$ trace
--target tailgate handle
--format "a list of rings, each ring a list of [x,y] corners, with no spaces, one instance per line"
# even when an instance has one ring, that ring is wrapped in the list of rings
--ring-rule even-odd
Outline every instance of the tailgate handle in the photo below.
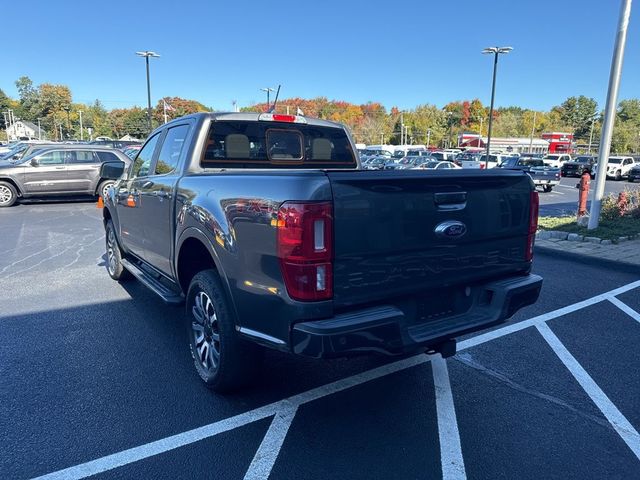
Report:
[[[461,210],[466,207],[466,202],[467,192],[444,192],[442,193],[435,193],[434,197],[434,201],[439,210],[444,211],[448,211]]]

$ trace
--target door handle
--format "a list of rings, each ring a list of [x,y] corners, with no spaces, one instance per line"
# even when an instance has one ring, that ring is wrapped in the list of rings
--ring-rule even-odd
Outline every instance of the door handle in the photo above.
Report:
[[[66,168],[63,166],[56,166],[55,169],[58,170],[62,170]]]
[[[440,193],[435,193],[434,197],[434,201],[439,211],[452,211],[461,210],[466,207],[467,193],[465,192],[444,192]]]
[[[161,198],[165,198],[169,197],[169,193],[165,191],[161,190],[159,191],[155,191],[154,190],[153,195]]]

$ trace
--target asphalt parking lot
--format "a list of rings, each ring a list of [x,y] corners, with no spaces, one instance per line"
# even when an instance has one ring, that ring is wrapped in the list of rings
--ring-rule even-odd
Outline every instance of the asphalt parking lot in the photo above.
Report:
[[[575,177],[562,177],[559,185],[548,193],[543,193],[539,188],[540,204],[540,214],[547,216],[567,216],[575,215],[577,207],[578,197],[578,190],[575,185],[581,180]],[[640,189],[640,183],[636,182],[632,183],[625,181],[606,180],[605,187],[605,195],[611,194],[616,195],[625,190],[636,190]],[[595,180],[591,180],[591,189],[595,188]],[[588,205],[591,205],[589,200]]]
[[[403,358],[368,357],[320,362],[271,352],[266,356],[260,377],[252,388],[223,398],[205,389],[193,369],[179,307],[168,307],[136,281],[122,284],[110,280],[104,268],[104,238],[99,211],[92,202],[26,204],[0,210],[0,446],[0,478],[130,478],[315,479],[322,478],[405,479],[582,478],[640,478],[640,375],[640,272],[635,268],[590,260],[581,262],[537,251],[534,271],[546,279],[539,302],[519,312],[506,325],[461,339],[457,356],[447,359],[422,355]]]

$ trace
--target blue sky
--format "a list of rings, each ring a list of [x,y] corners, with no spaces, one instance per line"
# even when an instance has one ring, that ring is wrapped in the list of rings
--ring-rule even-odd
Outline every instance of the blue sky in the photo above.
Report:
[[[230,110],[233,99],[243,106],[265,99],[259,87],[282,85],[281,98],[322,96],[358,103],[377,101],[388,107],[410,108],[426,102],[442,106],[452,100],[478,98],[489,104],[492,60],[479,52],[486,46],[511,45],[515,51],[500,58],[496,99],[497,106],[518,105],[526,108],[547,109],[574,94],[594,97],[603,109],[619,11],[620,0],[549,0],[347,1],[308,1],[228,2],[200,0],[112,1],[102,3],[69,1],[57,2],[34,0],[25,14],[23,2],[6,2],[1,9],[3,46],[0,50],[0,88],[16,98],[15,79],[26,74],[37,84],[45,82],[69,85],[76,102],[90,102],[99,97],[108,108],[147,104],[144,61],[133,53],[138,50],[154,50],[163,56],[151,61],[152,104],[165,95],[195,99],[218,110]],[[630,24],[620,98],[640,97],[640,16],[634,4]]]

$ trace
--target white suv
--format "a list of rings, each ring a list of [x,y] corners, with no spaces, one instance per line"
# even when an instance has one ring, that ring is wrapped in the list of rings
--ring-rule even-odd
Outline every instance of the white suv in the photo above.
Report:
[[[555,168],[561,168],[565,162],[568,162],[572,160],[571,156],[568,154],[547,154],[542,160],[546,166],[549,166]]]
[[[606,174],[607,178],[613,178],[616,180],[620,180],[624,177],[628,177],[629,172],[635,165],[633,157],[619,156],[613,156],[609,158],[607,164],[607,170]],[[598,174],[597,173],[598,167],[597,164],[594,168],[594,173]]]

